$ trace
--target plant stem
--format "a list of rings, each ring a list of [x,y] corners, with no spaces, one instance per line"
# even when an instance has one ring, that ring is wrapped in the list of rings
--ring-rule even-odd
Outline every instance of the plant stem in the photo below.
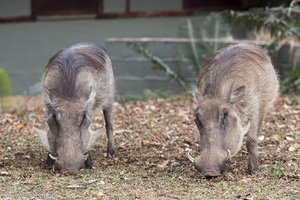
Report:
[[[165,71],[167,75],[168,75],[174,79],[186,90],[187,88],[186,82],[180,75],[175,72],[165,63],[159,58],[158,57],[153,55],[146,49],[141,45],[137,43],[128,43],[128,44],[131,48],[151,61],[154,66],[159,69]]]

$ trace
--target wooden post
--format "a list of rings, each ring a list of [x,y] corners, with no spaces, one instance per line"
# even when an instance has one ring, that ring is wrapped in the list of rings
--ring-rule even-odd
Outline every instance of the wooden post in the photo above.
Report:
[[[130,0],[126,0],[125,11],[127,13],[131,12],[130,11]]]
[[[37,11],[36,0],[31,0],[31,19],[34,21],[38,20],[37,19]]]
[[[96,8],[96,19],[99,18],[100,18],[100,17],[103,13],[104,6],[103,5],[103,0],[96,0],[96,5],[97,3]]]

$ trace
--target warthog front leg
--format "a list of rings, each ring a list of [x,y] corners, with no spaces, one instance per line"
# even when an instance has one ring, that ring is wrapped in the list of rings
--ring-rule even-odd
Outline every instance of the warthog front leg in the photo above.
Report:
[[[249,134],[248,136],[246,144],[247,149],[249,157],[248,169],[248,173],[252,175],[256,173],[258,170],[258,146],[257,137],[257,133],[255,132],[256,133],[250,136]]]
[[[246,145],[249,156],[248,171],[248,173],[252,175],[255,174],[258,170],[258,144],[257,135],[262,125],[263,119],[264,117],[262,116],[259,121],[257,127],[258,128],[251,129],[255,131],[250,131],[247,136],[247,140]]]
[[[113,140],[113,134],[112,117],[112,106],[104,109],[103,110],[104,117],[105,119],[105,123],[107,138],[108,139],[107,146],[107,153],[112,156],[114,156],[116,152]]]

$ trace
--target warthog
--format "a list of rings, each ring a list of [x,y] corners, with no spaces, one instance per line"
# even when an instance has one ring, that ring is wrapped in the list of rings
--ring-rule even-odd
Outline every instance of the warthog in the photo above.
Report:
[[[102,108],[106,126],[106,132],[108,140],[107,147],[107,151],[112,157],[115,153],[115,149],[113,141],[112,112],[115,87],[114,78],[111,61],[105,49],[95,44],[91,44],[81,43],[58,51],[49,61],[44,70],[42,81],[42,90],[43,98],[48,110],[48,114],[47,121],[49,128],[48,132],[37,130],[40,135],[43,144],[49,152],[45,167],[50,167],[55,166],[55,168],[70,174],[76,174],[80,168],[91,168],[92,164],[89,152],[91,146],[95,141],[97,134],[89,129],[93,112],[97,108]]]
[[[213,177],[220,176],[225,169],[225,165],[227,160],[238,152],[242,145],[244,136],[247,138],[246,145],[249,156],[248,172],[253,175],[258,169],[258,147],[257,134],[261,126],[265,114],[276,98],[278,89],[278,81],[276,73],[266,52],[257,46],[249,44],[237,44],[221,49],[208,60],[199,76],[198,86],[194,94],[197,104],[197,109],[195,115],[195,122],[199,130],[200,136],[200,145],[201,151],[200,156],[194,158],[189,155],[190,160],[194,162],[195,167],[204,177]]]

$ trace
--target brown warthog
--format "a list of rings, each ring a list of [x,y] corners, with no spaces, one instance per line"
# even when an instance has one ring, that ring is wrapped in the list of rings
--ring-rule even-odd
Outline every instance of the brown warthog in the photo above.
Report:
[[[267,110],[272,104],[277,96],[278,88],[278,81],[276,73],[266,52],[257,46],[249,44],[236,44],[220,50],[208,60],[199,76],[198,87],[195,91],[195,97],[197,101],[197,109],[195,115],[195,121],[200,133],[200,145],[201,151],[200,155],[194,159],[190,156],[189,158],[193,161],[196,169],[205,177],[215,177],[221,175],[224,171],[226,162],[229,158],[237,153],[241,147],[245,135],[247,137],[246,145],[249,156],[248,172],[253,175],[258,169],[258,149],[257,133],[261,127],[264,116]]]
[[[76,174],[80,168],[92,168],[91,159],[89,153],[90,148],[96,138],[97,134],[89,129],[93,112],[97,108],[102,108],[106,126],[106,132],[108,140],[107,147],[107,151],[112,157],[115,153],[115,149],[113,141],[112,115],[112,111],[115,88],[113,71],[111,61],[105,49],[95,44],[91,44],[81,43],[58,51],[49,61],[44,70],[42,81],[42,90],[44,101],[48,109],[48,114],[47,121],[49,128],[48,132],[37,130],[44,145],[49,152],[45,167],[54,167],[62,171],[71,174]]]

